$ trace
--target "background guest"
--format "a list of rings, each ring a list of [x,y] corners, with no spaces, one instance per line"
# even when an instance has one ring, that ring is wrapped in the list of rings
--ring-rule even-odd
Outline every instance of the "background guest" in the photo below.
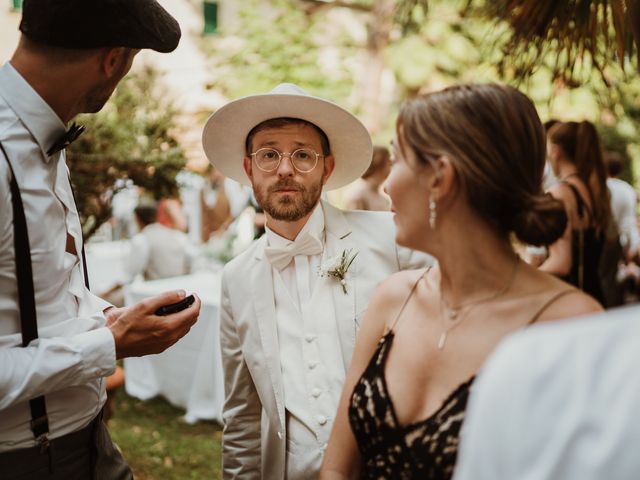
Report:
[[[552,187],[557,181],[550,163],[548,157],[545,166],[543,176],[543,187],[545,191]],[[546,136],[548,140],[548,135],[552,127],[561,122],[560,121],[552,118],[543,123]],[[547,154],[549,153],[547,150]]]
[[[165,227],[178,230],[182,232],[186,232],[188,228],[188,222],[182,206],[181,200],[178,198],[164,198],[159,200],[157,207],[157,222]]]
[[[346,195],[345,204],[346,209],[361,210],[367,210],[388,211],[390,206],[388,196],[381,191],[382,186],[390,171],[391,164],[389,151],[386,147],[380,146],[374,146],[372,160],[371,164],[362,176],[350,185]]]
[[[490,84],[454,87],[410,100],[403,105],[397,123],[397,138],[394,164],[386,185],[395,215],[397,243],[435,256],[439,265],[429,270],[395,273],[375,291],[360,330],[320,478],[399,478],[450,479],[455,465],[460,426],[464,418],[468,396],[476,374],[491,351],[505,335],[537,321],[547,321],[601,309],[592,298],[519,260],[509,241],[511,232],[527,244],[539,245],[554,242],[565,229],[566,217],[562,203],[542,193],[541,183],[545,159],[544,132],[534,106],[527,97],[511,87]]]
[[[200,202],[202,214],[202,227],[201,238],[203,242],[207,242],[212,235],[222,235],[240,215],[250,203],[251,189],[223,175],[218,169],[209,164],[206,171],[208,176],[200,193]]]
[[[605,158],[608,175],[606,183],[609,190],[611,202],[611,211],[620,233],[620,241],[625,251],[626,260],[632,260],[638,258],[638,247],[640,247],[640,234],[638,230],[636,209],[637,207],[637,194],[634,188],[627,182],[619,178],[625,163],[623,158],[618,152],[605,152]]]
[[[207,242],[212,234],[225,231],[233,220],[229,200],[225,192],[224,177],[219,171],[209,164],[206,171],[205,184],[200,192],[199,198],[202,217],[201,238],[201,242]]]
[[[607,183],[610,193],[612,214],[620,234],[620,243],[623,250],[623,256],[618,267],[616,280],[620,285],[623,304],[637,301],[640,290],[640,251],[640,234],[638,228],[636,209],[637,205],[637,195],[635,189],[628,183],[618,177],[622,171],[625,163],[623,158],[618,152],[605,152],[605,159],[609,176]]]
[[[170,228],[157,222],[157,207],[152,204],[140,204],[134,211],[140,232],[132,238],[130,255],[126,266],[127,272],[132,280],[137,274],[142,274],[145,280],[153,280],[189,274],[193,261],[198,253],[186,234],[175,228]]]
[[[554,274],[591,295],[605,306],[606,302],[599,271],[601,258],[606,234],[611,221],[611,210],[608,190],[606,184],[607,177],[599,137],[595,127],[588,121],[580,122],[560,122],[551,127],[548,136],[548,155],[554,173],[559,181],[548,191],[564,203],[569,222],[565,231],[559,240],[549,247],[549,255],[539,268],[542,270]]]

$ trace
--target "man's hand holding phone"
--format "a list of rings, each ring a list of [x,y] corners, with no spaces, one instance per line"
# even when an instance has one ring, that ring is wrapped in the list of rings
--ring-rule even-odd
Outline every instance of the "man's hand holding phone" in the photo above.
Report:
[[[187,296],[183,290],[166,292],[157,296],[148,298],[131,307],[124,309],[119,309],[115,312],[106,311],[107,325],[114,337],[116,349],[116,359],[159,353],[175,343],[186,334],[197,320],[201,306],[201,300],[194,294]]]

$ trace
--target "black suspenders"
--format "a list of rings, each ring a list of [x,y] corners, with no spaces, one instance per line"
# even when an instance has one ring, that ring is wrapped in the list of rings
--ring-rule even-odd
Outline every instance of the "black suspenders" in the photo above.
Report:
[[[11,177],[10,183],[12,202],[14,234],[14,254],[15,258],[22,340],[22,346],[26,347],[33,340],[38,338],[38,332],[30,248],[27,225],[21,196],[13,168],[4,148],[0,142],[0,148],[9,166]],[[49,431],[49,426],[44,395],[29,400],[31,415],[30,427],[37,442],[43,451],[48,449],[49,445],[48,435]],[[89,288],[83,241],[82,256],[85,284]]]

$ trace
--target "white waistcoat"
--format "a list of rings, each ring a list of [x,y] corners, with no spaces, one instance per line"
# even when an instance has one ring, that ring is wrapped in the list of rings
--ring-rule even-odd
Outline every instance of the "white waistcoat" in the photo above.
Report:
[[[279,272],[274,269],[274,291],[279,349],[284,389],[284,401],[290,422],[300,423],[286,433],[293,442],[311,447],[315,444],[321,450],[328,440],[345,376],[344,365],[335,315],[332,290],[337,285],[326,278],[315,278],[313,289],[307,302],[301,291],[300,302],[293,299]],[[296,261],[296,277],[305,276],[305,270],[300,264],[308,264],[307,258],[299,256]],[[304,290],[298,280],[298,291]]]

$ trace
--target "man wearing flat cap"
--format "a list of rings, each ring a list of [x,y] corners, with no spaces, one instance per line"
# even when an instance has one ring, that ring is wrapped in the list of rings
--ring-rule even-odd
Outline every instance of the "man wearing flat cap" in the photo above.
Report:
[[[179,340],[197,319],[201,301],[181,312],[162,317],[153,314],[160,306],[177,302],[185,295],[180,291],[164,293],[126,309],[116,309],[90,293],[83,252],[82,231],[68,176],[64,148],[83,131],[75,125],[67,131],[66,124],[78,113],[99,111],[128,70],[138,50],[146,47],[166,53],[176,48],[181,34],[178,24],[155,0],[24,0],[20,42],[11,60],[0,68],[0,477],[4,479],[132,479],[131,471],[112,443],[102,421],[101,410],[106,398],[105,377],[113,373],[117,358],[157,353]]]
[[[391,215],[383,212],[346,212],[320,200],[322,189],[336,189],[358,178],[371,162],[372,144],[367,130],[353,115],[333,103],[309,95],[293,84],[283,84],[269,93],[239,99],[221,108],[208,120],[203,133],[204,149],[210,161],[226,176],[253,187],[254,193],[267,218],[266,234],[225,266],[222,281],[221,306],[221,339],[225,381],[223,456],[224,479],[316,479],[334,418],[360,320],[374,288],[384,278],[401,269],[423,266],[428,258],[397,248]]]

